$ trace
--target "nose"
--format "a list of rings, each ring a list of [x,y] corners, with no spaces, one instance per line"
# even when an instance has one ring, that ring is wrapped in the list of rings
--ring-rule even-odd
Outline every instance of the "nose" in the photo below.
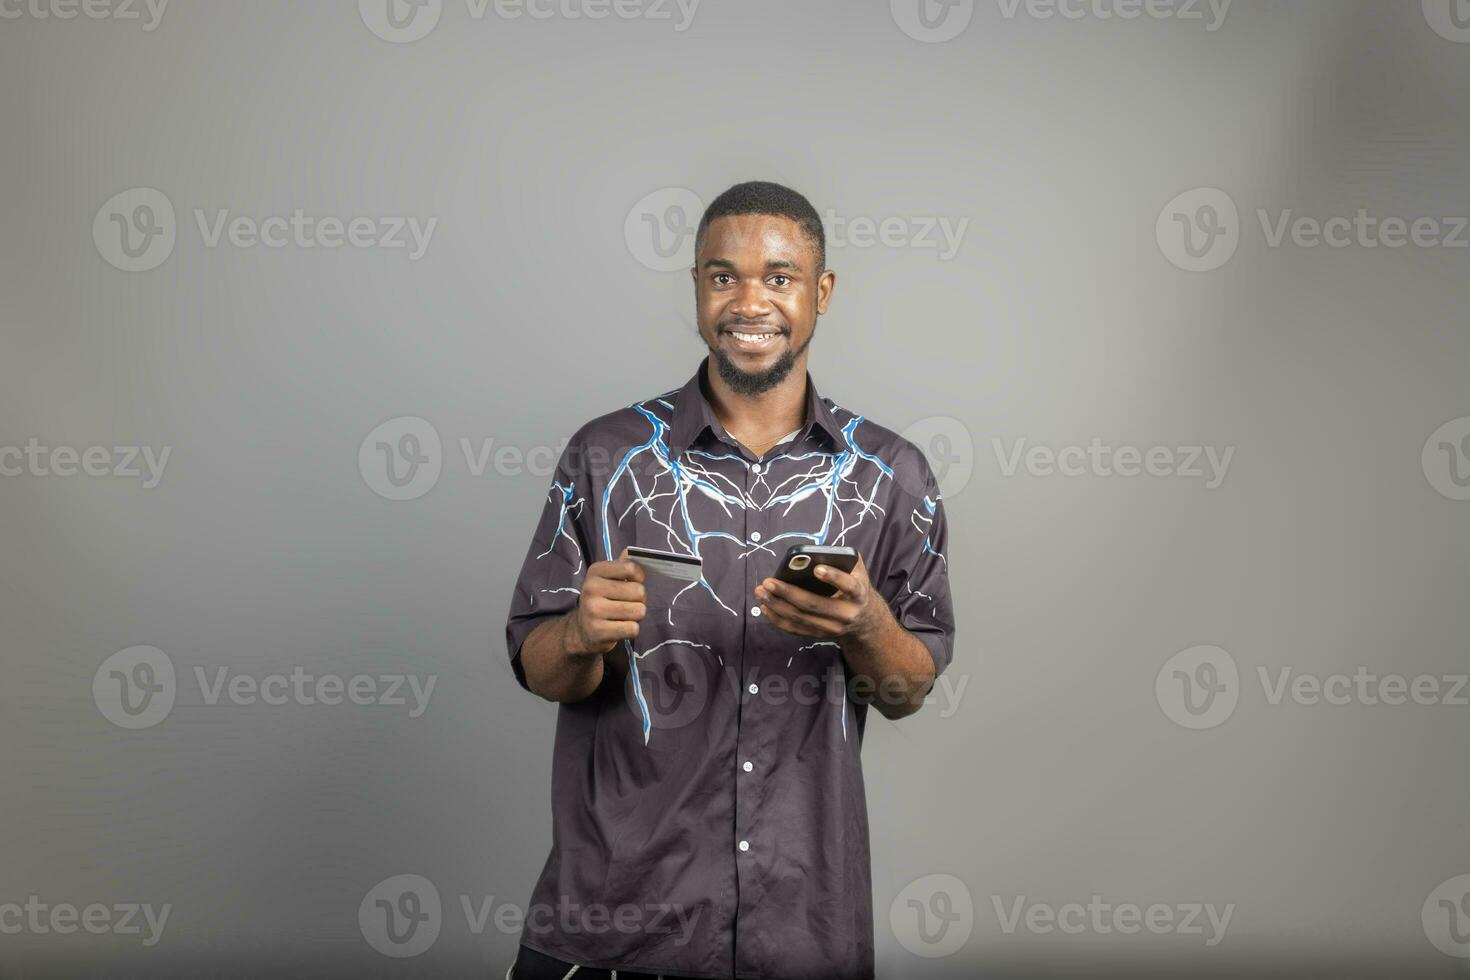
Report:
[[[765,296],[764,283],[756,280],[743,285],[728,307],[729,311],[733,316],[750,321],[758,321],[769,317],[774,309]]]

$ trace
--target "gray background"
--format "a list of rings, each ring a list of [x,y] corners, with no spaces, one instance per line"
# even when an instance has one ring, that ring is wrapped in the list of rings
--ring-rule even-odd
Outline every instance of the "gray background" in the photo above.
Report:
[[[1269,246],[1255,212],[1416,218],[1470,213],[1470,45],[1438,34],[1418,2],[1235,2],[1217,30],[1177,17],[1064,19],[977,1],[965,30],[940,44],[910,36],[887,3],[705,0],[685,31],[672,19],[507,18],[446,0],[437,28],[412,44],[380,39],[353,2],[172,2],[159,23],[21,16],[0,20],[0,446],[171,446],[162,482],[25,472],[0,478],[0,902],[171,904],[165,936],[0,934],[0,976],[502,976],[516,936],[467,927],[458,897],[522,905],[546,855],[554,708],[517,689],[505,658],[503,615],[548,480],[510,465],[473,474],[460,444],[553,448],[587,418],[683,383],[700,356],[687,273],[655,271],[625,225],[646,194],[685,187],[705,201],[737,179],[778,179],[842,218],[968,221],[957,254],[902,243],[831,245],[839,285],[812,347],[812,371],[825,394],[893,428],[943,432],[952,580],[961,631],[950,679],[964,694],[895,725],[872,715],[866,749],[880,977],[1240,974],[1463,977],[1469,964],[1432,946],[1425,898],[1470,867],[1467,706],[1269,703],[1256,672],[1463,674],[1470,503],[1450,498],[1420,452],[1439,425],[1470,414],[1467,249]],[[291,215],[438,218],[426,255],[381,248],[207,247],[193,214]],[[421,718],[387,705],[206,703],[193,669],[263,677],[299,666],[315,674],[432,673],[438,683]],[[993,442],[1084,446],[1096,436],[1109,445],[1236,447],[1226,479],[1005,474]],[[1226,937],[1004,931],[994,904],[1088,902],[1235,905]],[[379,881],[404,873],[432,880],[446,908],[438,942],[413,959],[380,956],[359,929],[358,904]],[[1166,660],[1201,643],[1222,646],[1239,666],[1238,705],[1223,725],[1192,731],[1172,721],[1154,689]],[[91,690],[104,659],[135,644],[159,647],[178,670],[174,709],[155,726],[129,731],[107,720]],[[92,239],[93,218],[116,193],[157,188],[177,210],[177,245],[157,269],[120,272]],[[1198,186],[1223,189],[1239,208],[1239,250],[1215,271],[1181,271],[1154,227],[1169,200]],[[380,423],[423,417],[443,438],[440,479],[417,500],[387,500],[358,461],[359,444]],[[956,876],[974,909],[965,943],[948,957],[922,958],[900,941],[904,886],[933,873]]]

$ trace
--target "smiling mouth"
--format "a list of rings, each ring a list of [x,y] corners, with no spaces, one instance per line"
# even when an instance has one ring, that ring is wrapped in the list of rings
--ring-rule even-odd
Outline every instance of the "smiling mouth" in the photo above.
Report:
[[[757,351],[769,348],[783,333],[778,330],[742,330],[730,328],[724,328],[722,332],[734,339],[736,348],[751,351]]]

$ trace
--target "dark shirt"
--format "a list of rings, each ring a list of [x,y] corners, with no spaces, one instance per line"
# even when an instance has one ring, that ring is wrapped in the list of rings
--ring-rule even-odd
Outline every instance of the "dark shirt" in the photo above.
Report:
[[[587,565],[634,545],[702,557],[703,579],[692,584],[649,574],[647,612],[636,640],[623,645],[628,669],[607,669],[595,694],[559,708],[553,763],[553,847],[528,905],[523,944],[581,966],[695,977],[869,980],[874,972],[869,836],[860,752],[867,712],[837,643],[787,634],[762,618],[753,591],[795,542],[852,546],[900,624],[925,644],[938,675],[951,661],[954,629],[945,555],[947,532],[939,490],[923,454],[898,435],[819,396],[808,375],[806,421],[795,437],[756,459],[723,429],[707,400],[704,363],[685,387],[598,418],[579,429],[562,455],[514,593],[506,634],[515,675],[526,686],[519,653],[524,638],[545,619],[573,610]]]

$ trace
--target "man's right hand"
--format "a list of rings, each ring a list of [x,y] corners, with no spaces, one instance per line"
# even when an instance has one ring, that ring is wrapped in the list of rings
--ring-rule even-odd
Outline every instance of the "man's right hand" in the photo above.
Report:
[[[589,565],[581,587],[580,599],[576,608],[567,618],[566,653],[576,656],[602,655],[610,652],[620,641],[637,639],[640,624],[646,614],[645,572],[641,566],[628,559],[626,547],[616,560],[599,561]]]

